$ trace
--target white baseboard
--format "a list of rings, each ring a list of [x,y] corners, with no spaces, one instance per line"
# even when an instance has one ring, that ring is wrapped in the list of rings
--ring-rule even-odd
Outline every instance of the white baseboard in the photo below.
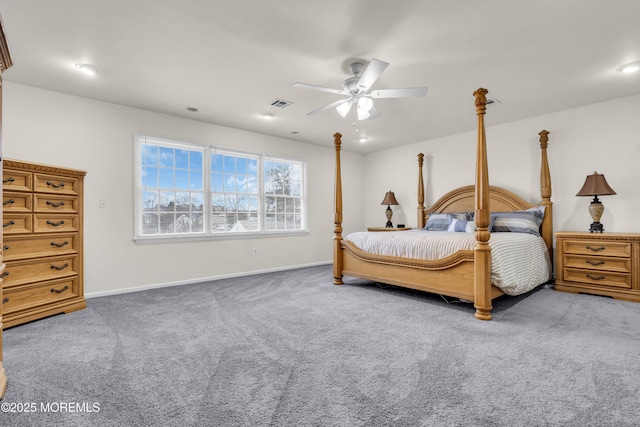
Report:
[[[250,271],[230,274],[190,279],[182,281],[168,282],[114,290],[97,292],[91,292],[85,293],[85,298],[93,298],[120,294],[143,291],[166,287],[186,285],[205,282],[231,278],[248,276],[289,270],[330,264],[334,261],[326,261],[324,262],[319,262],[293,266],[279,267],[261,270]]]

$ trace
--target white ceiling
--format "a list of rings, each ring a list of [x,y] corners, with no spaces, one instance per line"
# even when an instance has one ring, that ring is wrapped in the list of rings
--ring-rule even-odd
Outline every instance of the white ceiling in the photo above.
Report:
[[[489,126],[640,93],[640,72],[629,76],[615,71],[619,65],[640,60],[640,0],[546,0],[524,1],[502,0],[407,0],[0,0],[0,9],[15,65],[3,76],[7,81],[310,143],[332,145],[334,132],[343,133],[343,148],[364,153],[472,130],[476,125],[472,91],[485,86],[500,103],[489,106],[486,121]],[[369,137],[366,143],[357,142],[352,118],[343,119],[333,110],[312,117],[305,114],[341,98],[337,95],[291,87],[296,81],[340,89],[342,81],[349,77],[348,66],[355,59],[377,58],[391,64],[371,89],[429,86],[427,98],[374,100],[382,117],[358,123],[359,134]],[[75,71],[75,63],[95,64],[99,73],[91,79]],[[269,105],[276,97],[295,103],[283,110]],[[269,122],[260,116],[269,112],[275,116]],[[187,112],[186,107],[199,108],[197,113]]]

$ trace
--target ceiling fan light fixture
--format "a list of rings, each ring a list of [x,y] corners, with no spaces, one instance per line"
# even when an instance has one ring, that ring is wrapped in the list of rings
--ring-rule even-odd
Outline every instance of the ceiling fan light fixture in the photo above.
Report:
[[[365,120],[369,118],[370,114],[370,112],[362,109],[358,107],[357,110],[357,114],[358,120]]]
[[[358,108],[368,112],[373,108],[373,101],[369,98],[363,96],[358,99]]]
[[[336,107],[337,112],[344,118],[346,117],[350,110],[353,103],[351,99],[347,101],[343,103],[342,103]]]

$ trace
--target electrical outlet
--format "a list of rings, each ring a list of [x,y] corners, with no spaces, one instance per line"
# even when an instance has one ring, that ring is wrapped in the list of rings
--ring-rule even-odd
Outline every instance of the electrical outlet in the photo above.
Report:
[[[254,255],[258,255],[258,247],[254,247],[253,249],[253,253]]]

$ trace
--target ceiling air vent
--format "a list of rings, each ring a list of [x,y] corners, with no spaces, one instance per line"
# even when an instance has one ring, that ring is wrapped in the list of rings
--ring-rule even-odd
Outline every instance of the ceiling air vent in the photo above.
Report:
[[[288,106],[293,104],[293,102],[287,101],[282,99],[276,98],[269,104],[272,106],[279,108],[284,108]]]
[[[490,105],[496,103],[500,103],[500,101],[495,98],[487,98],[486,105]]]

